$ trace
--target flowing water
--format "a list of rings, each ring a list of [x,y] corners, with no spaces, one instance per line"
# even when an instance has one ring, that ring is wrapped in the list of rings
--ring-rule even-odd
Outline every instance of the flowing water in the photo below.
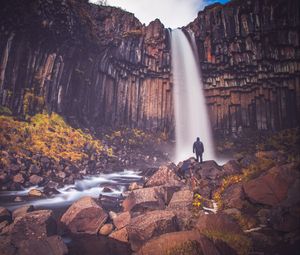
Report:
[[[0,192],[0,205],[12,210],[24,205],[33,205],[35,208],[64,209],[75,201],[84,196],[91,196],[97,199],[101,194],[109,201],[111,201],[112,206],[116,203],[131,182],[138,182],[142,177],[140,172],[129,170],[123,170],[125,171],[106,174],[100,174],[97,176],[87,176],[81,180],[77,180],[74,184],[65,186],[62,188],[58,189],[59,194],[57,194],[51,197],[45,197],[34,199],[28,197],[28,192],[32,189],[36,188],[42,191],[43,187],[32,187],[19,191],[4,191]],[[15,197],[20,196],[25,201],[19,202],[14,202]],[[103,191],[104,187],[109,187],[111,191],[107,192]]]
[[[209,119],[203,90],[203,86],[199,70],[197,59],[196,46],[193,34],[190,34],[190,42],[181,29],[176,29],[171,31],[172,68],[174,83],[174,92],[175,122],[176,144],[176,153],[174,161],[177,162],[187,159],[193,155],[192,146],[198,136],[203,143],[205,150],[203,156],[205,160],[215,159],[214,148],[210,123]]]

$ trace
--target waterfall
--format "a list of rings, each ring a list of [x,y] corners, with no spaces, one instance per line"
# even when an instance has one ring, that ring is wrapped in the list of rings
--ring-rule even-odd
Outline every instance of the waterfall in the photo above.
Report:
[[[198,136],[203,143],[205,150],[203,156],[203,160],[215,159],[214,148],[210,123],[207,111],[202,82],[198,66],[196,46],[193,33],[191,36],[191,43],[181,29],[176,29],[171,31],[172,72],[173,72],[174,85],[173,94],[174,98],[175,116],[176,149],[176,153],[174,161],[177,162],[184,160],[192,156],[192,145]]]

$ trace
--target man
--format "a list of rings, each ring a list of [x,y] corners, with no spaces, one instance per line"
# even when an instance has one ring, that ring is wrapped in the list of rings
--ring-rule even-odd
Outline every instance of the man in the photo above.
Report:
[[[203,161],[202,154],[203,156],[204,151],[204,147],[202,142],[201,142],[199,137],[196,138],[198,139],[194,142],[193,147],[193,153],[196,153],[196,158],[198,163],[199,161],[199,156],[200,158],[200,163],[204,162]]]

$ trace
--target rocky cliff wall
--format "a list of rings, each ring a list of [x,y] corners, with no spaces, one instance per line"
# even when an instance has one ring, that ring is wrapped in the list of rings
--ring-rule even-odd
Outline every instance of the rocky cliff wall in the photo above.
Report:
[[[44,109],[56,112],[90,126],[106,125],[115,127],[126,126],[173,133],[174,127],[172,92],[172,78],[168,32],[157,19],[145,27],[131,14],[116,8],[92,5],[85,0],[31,0],[25,1],[15,0],[1,3],[0,14],[0,104],[10,108],[17,115],[33,114]],[[245,128],[274,130],[288,127],[299,126],[300,120],[300,35],[299,0],[252,0],[246,1],[236,0],[224,5],[214,5],[199,13],[197,18],[185,28],[192,30],[195,34],[203,80],[210,114],[214,129],[229,132]]]
[[[240,128],[248,127],[263,130],[271,130],[297,126],[300,122],[300,41],[300,2],[296,0],[253,0],[249,1],[232,1],[224,6],[217,4],[207,8],[198,14],[198,18],[187,27],[194,31],[199,53],[200,65],[212,122],[215,129],[230,131],[236,131]]]
[[[50,111],[55,111],[86,124],[96,126],[100,125],[137,127],[159,131],[172,130],[173,107],[170,84],[170,61],[168,40],[163,26],[157,19],[145,27],[131,14],[116,8],[92,5],[86,1],[64,0],[34,0],[26,1],[16,0],[5,2],[0,11],[1,20],[0,57],[1,64],[0,81],[0,96],[1,104],[10,108],[15,114],[20,115],[32,114],[43,109]]]

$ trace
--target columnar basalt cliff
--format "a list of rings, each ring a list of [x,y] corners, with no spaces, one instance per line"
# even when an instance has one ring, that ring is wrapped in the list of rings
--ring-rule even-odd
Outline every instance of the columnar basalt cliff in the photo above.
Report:
[[[145,27],[131,14],[116,8],[92,5],[86,1],[60,0],[33,0],[29,1],[7,1],[1,8],[1,52],[0,92],[1,104],[12,109],[15,114],[21,115],[32,114],[45,108],[49,111],[56,111],[68,117],[74,117],[83,123],[95,126],[100,125],[137,127],[162,131],[171,129],[173,114],[170,87],[170,59],[166,34],[163,26],[159,20],[155,20]]]
[[[56,112],[90,126],[124,126],[170,132],[174,132],[174,121],[172,91],[172,80],[170,47],[168,30],[157,19],[146,26],[141,24],[132,14],[116,8],[89,4],[87,0],[33,0],[25,1],[17,0],[1,3],[0,16],[0,104],[13,110],[14,114],[24,116],[38,112],[45,109]],[[214,5],[199,13],[198,17],[186,27],[195,33],[198,49],[201,69],[211,117],[214,129],[224,131],[235,131],[241,128],[265,129],[272,130],[299,125],[300,107],[300,34],[299,1],[295,0],[282,1],[256,0],[245,1],[237,0],[224,5]]]
[[[199,13],[197,19],[188,26],[195,34],[198,47],[201,69],[213,126],[216,129],[233,132],[245,127],[262,130],[275,130],[297,126],[300,122],[300,34],[300,18],[299,14],[300,2],[293,0],[253,0],[251,1],[232,1],[224,6],[216,4]]]

